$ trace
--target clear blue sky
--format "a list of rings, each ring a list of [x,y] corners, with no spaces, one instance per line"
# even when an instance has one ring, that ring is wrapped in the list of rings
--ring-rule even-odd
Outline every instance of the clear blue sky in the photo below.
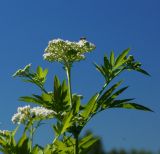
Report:
[[[125,85],[129,85],[130,87],[123,96],[126,97],[136,98],[136,101],[153,109],[156,113],[149,113],[132,110],[109,110],[100,114],[91,121],[85,129],[89,129],[93,131],[95,135],[101,136],[106,149],[108,150],[114,147],[130,149],[131,148],[143,148],[157,151],[160,147],[160,60],[160,1],[158,0],[100,0],[83,0],[79,1],[71,0],[26,0],[28,1],[18,0],[14,1],[8,0],[0,0],[0,51],[1,55],[0,66],[1,70],[0,77],[0,94],[1,98],[0,103],[0,129],[10,129],[14,128],[10,120],[12,115],[16,112],[16,107],[25,105],[26,104],[18,101],[18,97],[25,95],[39,92],[36,88],[29,84],[24,83],[17,79],[11,77],[15,71],[31,62],[34,68],[39,65],[49,68],[49,74],[46,86],[48,90],[52,90],[52,81],[53,75],[58,74],[61,80],[65,77],[60,65],[50,63],[43,61],[42,55],[45,47],[47,46],[48,41],[54,38],[58,38],[67,39],[73,41],[78,41],[81,36],[86,36],[88,40],[96,44],[97,47],[95,51],[88,55],[87,60],[74,65],[72,73],[72,77],[73,91],[85,95],[86,100],[99,89],[103,83],[103,79],[94,68],[92,64],[94,62],[101,63],[103,59],[103,55],[113,49],[117,55],[124,49],[129,47],[133,50],[130,52],[142,62],[144,67],[152,76],[148,78],[136,72],[126,73],[120,77],[126,80]],[[51,141],[52,131],[48,125],[46,130],[43,125],[38,131],[41,135],[36,136],[36,141],[41,144]]]

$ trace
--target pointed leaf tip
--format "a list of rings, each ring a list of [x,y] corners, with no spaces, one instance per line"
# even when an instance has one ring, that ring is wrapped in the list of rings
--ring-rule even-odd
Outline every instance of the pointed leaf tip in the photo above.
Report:
[[[139,68],[135,70],[145,75],[150,76],[151,76],[148,72],[140,68]]]

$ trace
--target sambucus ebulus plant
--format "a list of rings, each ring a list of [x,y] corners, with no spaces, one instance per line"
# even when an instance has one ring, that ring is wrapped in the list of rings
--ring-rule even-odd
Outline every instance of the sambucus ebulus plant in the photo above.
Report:
[[[73,63],[85,59],[85,53],[90,52],[95,49],[95,45],[87,41],[83,38],[78,42],[72,42],[59,39],[50,41],[43,56],[45,61],[54,62],[56,61],[62,64],[67,76],[67,81],[65,80],[61,83],[57,76],[54,77],[54,82],[53,91],[47,91],[44,87],[48,70],[49,69],[42,69],[39,65],[36,71],[31,70],[31,63],[24,68],[17,71],[13,76],[22,78],[24,81],[29,82],[39,87],[41,91],[41,95],[34,94],[30,96],[24,96],[19,99],[21,101],[37,104],[37,107],[31,107],[30,105],[18,108],[17,113],[13,115],[12,122],[17,125],[16,129],[12,131],[8,131],[6,130],[0,131],[0,151],[6,154],[71,154],[86,154],[90,149],[98,140],[98,139],[89,134],[83,138],[80,138],[81,132],[90,119],[100,112],[108,109],[113,108],[136,109],[146,111],[153,111],[148,108],[133,102],[133,99],[118,99],[118,96],[124,92],[128,87],[118,88],[122,84],[122,80],[112,84],[112,80],[125,71],[132,70],[140,72],[146,75],[150,75],[146,71],[141,68],[141,63],[135,61],[134,57],[130,55],[128,56],[130,49],[124,50],[119,56],[115,57],[113,50],[109,57],[105,55],[102,65],[95,64],[96,68],[104,78],[104,84],[101,89],[94,94],[84,106],[82,103],[83,96],[72,92],[71,77],[71,70]],[[41,125],[43,120],[52,119],[53,117],[57,122],[52,124],[55,136],[52,143],[48,144],[45,148],[32,143],[35,131]],[[21,137],[17,142],[15,139],[15,135],[20,125],[24,125],[24,130]]]

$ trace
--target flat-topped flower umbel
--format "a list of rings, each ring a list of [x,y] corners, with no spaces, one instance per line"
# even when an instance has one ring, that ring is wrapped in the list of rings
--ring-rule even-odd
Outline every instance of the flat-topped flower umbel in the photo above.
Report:
[[[60,39],[55,39],[51,41],[50,40],[43,56],[45,60],[52,62],[56,61],[61,63],[64,64],[71,64],[75,61],[79,61],[85,59],[84,53],[89,52],[90,52],[95,49],[95,45],[89,42],[84,39],[82,39],[78,42],[73,42],[66,40],[67,41]]]

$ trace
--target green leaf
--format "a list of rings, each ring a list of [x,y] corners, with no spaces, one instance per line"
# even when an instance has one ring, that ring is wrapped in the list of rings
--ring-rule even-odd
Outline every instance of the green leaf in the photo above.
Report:
[[[44,69],[43,73],[43,77],[46,77],[48,73],[48,69]]]
[[[118,58],[116,60],[115,64],[115,68],[116,68],[123,64],[125,61],[124,59],[129,52],[130,50],[130,48],[129,48],[125,50],[118,56]]]
[[[41,148],[37,145],[35,145],[31,153],[32,154],[44,154]],[[48,152],[47,154],[49,154]],[[46,154],[46,153],[45,152],[45,154]]]
[[[84,137],[80,140],[79,147],[83,146],[83,144],[87,143],[89,141],[94,137],[92,136],[94,135],[90,134]]]
[[[113,68],[115,61],[114,55],[114,52],[112,51],[110,55],[110,63]]]
[[[107,83],[111,78],[112,74],[112,70],[109,68],[107,68],[103,66],[100,67],[103,69],[104,73],[104,75],[102,74],[104,77]]]
[[[19,98],[19,102],[20,101],[31,103],[37,104],[44,107],[48,109],[52,109],[52,105],[53,101],[52,103],[52,98],[51,94],[49,94],[43,93],[42,96],[37,95],[33,94],[32,96],[34,97],[28,96],[23,96]]]
[[[37,146],[36,145],[33,149],[31,154],[38,154],[39,150],[39,147]]]
[[[52,154],[52,147],[49,145],[47,145],[44,149],[44,154]]]
[[[112,68],[114,64],[114,53],[112,50],[110,57],[110,63],[106,55],[104,57],[104,65],[102,65],[100,66],[94,63],[95,66],[98,71],[100,72],[107,82],[110,80],[111,80],[113,74],[112,73],[112,69],[114,68]]]
[[[128,86],[126,87],[124,87],[120,89],[113,94],[106,100],[104,100],[104,102],[102,104],[102,108],[104,109],[108,107],[112,104],[114,99],[116,98],[128,88]]]
[[[19,101],[30,102],[37,103],[37,99],[29,96],[23,96],[19,98]],[[39,103],[39,102],[38,101],[38,103]]]
[[[62,112],[68,110],[69,106],[70,106],[69,97],[68,87],[65,80],[64,80],[62,84],[60,82],[57,76],[55,76],[54,81],[54,91],[53,95],[54,99],[53,105],[53,109],[58,113],[58,112]]]
[[[124,87],[115,92],[110,98],[113,99],[117,98],[117,96],[118,96],[125,91],[128,87],[127,85],[126,87]]]
[[[110,64],[108,59],[106,54],[104,57],[104,64],[105,68],[109,69],[110,68]]]
[[[0,138],[0,146],[5,147],[7,143],[7,140],[1,137]]]
[[[135,99],[133,98],[129,99],[128,99],[114,100],[109,106],[109,107],[113,107],[117,105],[121,104],[132,101],[133,100]]]
[[[146,111],[149,111],[154,112],[152,110],[144,106],[134,103],[121,103],[123,104],[118,104],[111,107],[112,108],[119,108],[130,109],[134,109]]]
[[[72,96],[73,105],[72,109],[73,107],[73,114],[75,114],[75,115],[79,112],[81,103],[81,97],[83,97],[75,94]]]
[[[37,69],[37,73],[40,78],[43,78],[43,71],[42,67],[38,66]]]
[[[55,132],[55,136],[56,136],[54,140],[54,142],[56,142],[59,136],[63,134],[63,133],[67,131],[67,130],[72,124],[73,112],[71,111],[69,112],[65,115],[65,116],[62,121],[62,123],[58,122],[57,123],[56,125],[53,125],[53,128]]]
[[[73,152],[73,144],[72,146],[68,146],[65,144],[66,143],[59,140],[56,140],[54,144],[55,149],[54,153],[57,154],[72,154]]]
[[[38,66],[37,69],[37,74],[39,78],[44,78],[45,79],[48,72],[48,69],[44,69],[44,71],[41,66]]]
[[[97,106],[95,105],[97,105],[96,102],[99,96],[99,94],[95,94],[89,101],[86,105],[85,108],[81,114],[84,118],[85,120],[88,119],[91,114],[94,113]]]
[[[105,73],[102,67],[96,64],[94,64],[97,70],[105,77]]]
[[[82,137],[84,138],[80,140],[79,144],[80,154],[83,154],[89,152],[89,151],[99,139],[100,138],[96,138],[92,136],[94,135],[90,134],[88,135],[84,137]]]
[[[57,146],[59,150],[64,150],[66,147],[64,143],[60,141],[57,140],[57,141],[53,144]]]
[[[123,81],[120,81],[118,82],[112,86],[112,87],[105,91],[103,95],[102,95],[98,101],[99,104],[100,102],[100,104],[109,98],[110,95],[119,87],[122,82]]]
[[[51,94],[43,93],[42,95],[42,99],[45,101],[50,102],[52,101],[52,95]]]
[[[61,130],[61,134],[62,134],[72,125],[72,121],[71,121],[73,117],[73,113],[71,110],[64,118],[62,122],[63,125]]]
[[[146,75],[151,76],[148,72],[140,68],[138,68],[135,70],[141,73]]]
[[[26,134],[24,133],[18,142],[17,145],[18,148],[22,147],[23,144],[27,138]]]
[[[70,100],[69,96],[68,85],[67,85],[65,80],[64,80],[61,86],[61,100],[62,104],[61,105],[63,104],[64,107],[70,106]]]
[[[60,81],[56,75],[54,78],[54,84],[55,92],[60,86]]]
[[[16,148],[17,154],[21,154],[21,153],[25,154],[29,154],[30,150],[29,144],[29,140],[26,135],[25,132],[18,142]]]
[[[88,149],[89,150],[88,148],[92,148],[90,147],[94,145],[92,144],[94,144],[100,139],[94,138],[90,139],[88,142],[84,142],[86,143],[82,145],[83,149],[86,149],[84,150]]]
[[[59,102],[59,100],[61,92],[61,87],[60,82],[57,76],[55,76],[54,81],[54,98],[56,102]]]
[[[62,126],[59,121],[58,123],[57,121],[57,124],[55,125],[53,125],[53,129],[55,133],[55,138],[58,138],[61,134]],[[56,140],[57,139],[55,139],[55,140]]]
[[[19,100],[20,101],[31,103],[36,103],[34,104],[42,105],[43,107],[44,101],[41,100],[33,97],[27,96],[22,96],[24,97],[20,97]]]
[[[11,143],[14,147],[16,144],[15,136],[20,126],[19,124],[12,132],[11,135],[10,145]]]

